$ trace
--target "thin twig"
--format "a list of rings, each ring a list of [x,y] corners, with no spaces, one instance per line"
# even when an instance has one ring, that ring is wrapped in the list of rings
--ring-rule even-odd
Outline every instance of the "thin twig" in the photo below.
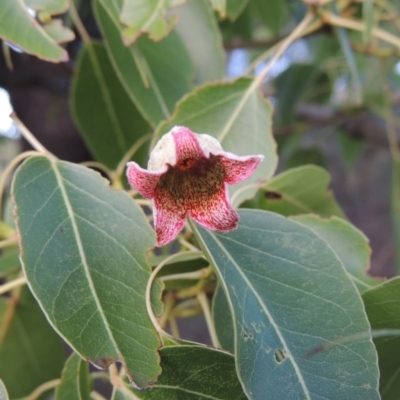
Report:
[[[16,279],[12,281],[6,283],[0,286],[0,295],[1,295],[27,283],[26,277],[24,276],[21,277]]]
[[[55,379],[44,383],[36,388],[31,394],[26,397],[25,397],[21,400],[35,400],[40,397],[43,393],[58,386],[60,384],[61,380],[62,379]]]
[[[7,239],[0,241],[0,249],[8,247],[16,246],[18,244],[18,240],[15,238],[10,238],[8,239]]]
[[[219,348],[221,347],[216,333],[214,324],[212,318],[208,301],[207,297],[205,293],[206,292],[202,292],[198,294],[197,293],[197,298],[202,309],[208,329],[213,346]]]
[[[69,13],[72,21],[80,35],[82,40],[85,44],[85,45],[89,45],[91,43],[91,39],[84,25],[81,20],[77,11],[73,0],[70,0],[69,3],[70,7],[69,8]]]
[[[53,158],[56,158],[53,154],[48,151],[34,136],[17,116],[15,112],[10,113],[10,117],[13,121],[16,126],[25,139],[30,143],[33,148],[42,154]]]

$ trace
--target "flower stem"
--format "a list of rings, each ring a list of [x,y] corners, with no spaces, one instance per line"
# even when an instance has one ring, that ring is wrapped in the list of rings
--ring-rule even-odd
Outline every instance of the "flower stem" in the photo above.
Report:
[[[21,277],[16,279],[12,281],[6,283],[0,286],[0,295],[1,295],[27,283],[26,277],[24,276]]]
[[[90,394],[90,398],[94,400],[106,400],[106,398],[101,395],[101,394],[96,391],[92,391]]]
[[[203,279],[209,277],[212,273],[213,271],[211,267],[206,267],[208,268],[203,268],[199,270],[191,272],[175,274],[173,275],[168,275],[158,278],[163,282],[175,280],[188,280]]]
[[[219,348],[221,347],[216,333],[214,324],[212,318],[208,301],[207,297],[205,293],[206,292],[202,292],[198,294],[197,293],[197,298],[202,309],[205,319],[209,332],[213,346]]]

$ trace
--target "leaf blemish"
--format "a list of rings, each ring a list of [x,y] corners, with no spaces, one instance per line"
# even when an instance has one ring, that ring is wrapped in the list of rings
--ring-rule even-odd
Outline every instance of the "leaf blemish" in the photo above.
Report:
[[[275,360],[279,363],[283,362],[286,358],[286,356],[284,350],[280,349],[277,349],[275,352]]]

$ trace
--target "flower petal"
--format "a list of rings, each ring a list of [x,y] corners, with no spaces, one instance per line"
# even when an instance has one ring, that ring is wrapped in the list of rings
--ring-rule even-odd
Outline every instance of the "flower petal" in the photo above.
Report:
[[[260,155],[240,157],[227,152],[223,155],[219,155],[221,162],[225,169],[225,182],[229,184],[234,184],[239,183],[243,181],[253,174],[256,169],[265,156]]]
[[[197,137],[191,130],[185,127],[180,126],[176,126],[170,131],[174,139],[176,150],[176,164],[180,165],[179,164],[183,162],[187,159],[191,159],[204,158],[205,155],[201,147]]]
[[[238,215],[231,206],[227,193],[227,186],[224,184],[218,192],[196,204],[192,204],[192,208],[188,209],[188,214],[201,225],[206,228],[215,231],[230,231],[236,228],[239,219]]]
[[[156,196],[153,201],[154,226],[157,237],[157,245],[162,246],[174,240],[179,233],[183,228],[185,223],[186,213],[182,208],[178,208],[174,200],[169,195],[168,197],[164,192],[162,196]]]
[[[129,162],[127,165],[127,178],[131,186],[146,198],[150,199],[154,197],[156,187],[161,175],[165,172],[163,171],[151,172],[147,170],[142,169],[137,163],[133,162]]]

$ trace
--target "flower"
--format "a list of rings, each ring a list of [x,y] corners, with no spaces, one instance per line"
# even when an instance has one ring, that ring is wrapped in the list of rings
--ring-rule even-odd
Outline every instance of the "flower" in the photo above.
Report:
[[[255,170],[264,157],[260,155],[240,157],[223,150],[219,142],[213,137],[206,134],[197,134],[182,126],[175,126],[160,139],[151,153],[148,165],[148,170],[142,169],[136,162],[128,162],[127,167],[127,177],[131,186],[145,197],[152,200],[153,204],[154,224],[157,236],[157,245],[162,246],[173,240],[184,227],[186,216],[190,216],[194,220],[207,229],[226,232],[236,228],[239,219],[238,215],[231,205],[228,195],[227,184],[236,184],[248,178]]]

